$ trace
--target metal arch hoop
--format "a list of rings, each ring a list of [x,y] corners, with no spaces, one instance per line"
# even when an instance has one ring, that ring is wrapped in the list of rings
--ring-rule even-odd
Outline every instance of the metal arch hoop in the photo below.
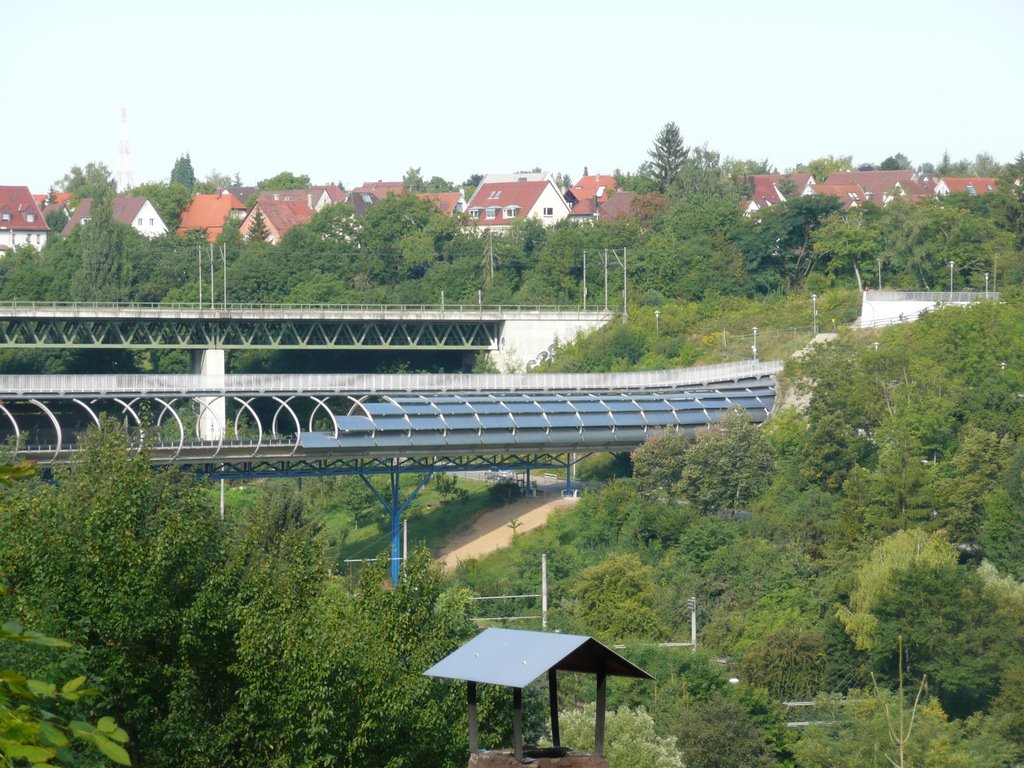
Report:
[[[134,418],[139,429],[140,438],[139,443],[136,449],[137,454],[141,452],[144,442],[144,429],[141,423],[141,419],[132,407],[132,405],[140,398],[136,398],[127,403],[120,398],[112,398],[114,402],[122,406],[123,410],[128,412]]]
[[[307,396],[317,404],[310,413],[308,431],[313,432],[313,420],[318,410],[323,409],[331,419],[333,426],[333,438],[338,440],[340,432],[338,425],[333,413],[327,405],[327,401],[329,400],[329,396],[321,398],[312,395]]]
[[[30,399],[29,402],[37,407],[46,414],[54,426],[56,431],[57,443],[52,457],[50,462],[56,462],[62,448],[63,436],[61,428],[59,423],[52,411],[44,404],[40,401],[36,399]]]
[[[354,397],[350,395],[344,396],[354,404],[349,409],[346,415],[353,415],[353,413],[356,409],[360,410],[365,417],[370,418],[369,411],[364,407],[363,402],[367,396]]]
[[[264,434],[261,421],[258,415],[251,406],[252,397],[247,400],[233,395],[231,399],[239,403],[243,409],[248,410],[252,415],[255,421],[258,431],[258,438],[256,447],[250,457],[255,457],[261,448]],[[233,426],[235,439],[240,440],[238,429],[239,419],[243,410],[239,410],[236,414]]]
[[[185,439],[185,430],[182,421],[172,405],[175,399],[167,402],[158,397],[153,397],[154,401],[158,403],[163,407],[157,419],[156,425],[159,429],[165,412],[169,411],[174,418],[179,428],[179,441],[171,460],[176,459],[183,447]]]
[[[301,442],[301,422],[293,409],[288,404],[293,397],[288,397],[285,401],[276,396],[271,398],[281,405],[275,412],[272,427],[274,436],[277,436],[276,424],[278,415],[282,409],[287,410],[292,417],[296,428],[295,441],[293,448],[289,455],[294,455],[300,446]]]
[[[77,398],[75,398],[71,401],[82,407],[90,417],[97,428],[100,428],[100,421],[96,413],[90,408],[88,404]]]
[[[197,439],[204,443],[202,436],[199,432],[199,424],[202,419],[203,410],[209,412],[215,423],[220,427],[216,450],[211,458],[217,457],[222,449],[223,445],[226,428],[211,407],[204,402],[204,398],[195,398],[195,402],[198,402],[200,406],[200,417],[196,423],[196,433]]]
[[[19,426],[16,420],[7,408],[0,402],[0,412],[3,412],[11,423],[15,433],[15,438],[14,455],[16,456],[20,450],[21,434]]]

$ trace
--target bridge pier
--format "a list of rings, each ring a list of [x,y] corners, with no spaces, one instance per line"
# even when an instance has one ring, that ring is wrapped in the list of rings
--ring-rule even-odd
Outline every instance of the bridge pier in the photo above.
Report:
[[[400,481],[401,475],[397,472],[393,472],[389,475],[390,481],[390,498],[385,497],[372,483],[368,475],[362,472],[358,475],[367,487],[386,509],[390,516],[390,565],[391,581],[393,585],[398,585],[402,553],[401,530],[401,516],[423,488],[433,476],[433,472],[428,472],[424,474],[416,488],[402,502],[400,491]]]
[[[199,410],[197,422],[197,438],[202,441],[217,442],[227,437],[225,397],[200,397],[195,399]],[[191,354],[191,373],[210,378],[216,384],[223,387],[225,372],[225,349],[192,349]]]

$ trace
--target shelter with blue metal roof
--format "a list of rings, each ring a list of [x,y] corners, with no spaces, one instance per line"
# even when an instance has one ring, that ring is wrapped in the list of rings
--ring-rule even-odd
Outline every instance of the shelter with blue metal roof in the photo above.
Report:
[[[653,680],[651,675],[591,637],[534,631],[489,628],[425,671],[424,675],[466,681],[469,719],[469,747],[471,755],[479,749],[476,704],[476,684],[484,683],[513,687],[513,748],[516,759],[523,759],[522,689],[546,672],[548,676],[552,740],[555,747],[560,747],[557,700],[557,671],[593,674],[597,676],[597,699],[595,733],[595,754],[603,754],[606,704],[606,679],[608,675],[621,676]]]

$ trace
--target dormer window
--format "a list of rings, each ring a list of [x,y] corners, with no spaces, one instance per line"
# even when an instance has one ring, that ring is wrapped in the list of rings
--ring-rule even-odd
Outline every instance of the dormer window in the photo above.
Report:
[[[478,220],[480,217],[480,208],[471,208],[468,212],[471,219]]]
[[[6,211],[0,212],[0,220],[5,221],[10,221],[11,217],[10,212],[5,210]]]
[[[973,184],[967,184],[966,186],[966,190],[968,194],[973,195],[977,195],[977,192]]]
[[[496,218],[499,208],[495,206],[491,206],[486,209],[486,218],[490,220]]]
[[[35,214],[33,213],[27,213],[26,216],[26,221],[29,223],[34,223],[35,219]]]
[[[516,217],[520,209],[519,207],[515,206],[508,206],[504,211],[504,217],[510,219]]]

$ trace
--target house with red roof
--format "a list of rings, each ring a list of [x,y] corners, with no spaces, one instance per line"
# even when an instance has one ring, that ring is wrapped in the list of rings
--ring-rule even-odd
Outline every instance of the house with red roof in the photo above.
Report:
[[[165,224],[150,201],[143,197],[115,197],[111,204],[115,220],[132,227],[141,234],[150,238],[166,234],[168,230]],[[91,199],[86,198],[79,203],[62,232],[62,236],[67,236],[80,224],[85,224],[92,219]]]
[[[197,195],[182,213],[180,224],[176,231],[177,235],[185,235],[196,230],[205,232],[207,241],[213,243],[218,239],[229,221],[240,221],[245,217],[246,207],[238,198],[227,192]]]
[[[600,206],[608,199],[610,194],[618,191],[618,186],[614,176],[601,174],[593,175],[585,174],[571,187],[565,190],[564,196],[571,209],[570,216],[575,219],[596,217]]]
[[[289,230],[296,226],[309,223],[314,215],[325,205],[323,196],[315,197],[313,191],[301,190],[261,193],[256,203],[242,222],[240,229],[242,236],[248,239],[254,222],[258,217],[256,212],[263,218],[267,231],[266,241],[274,244],[278,243]]]
[[[444,215],[452,217],[460,215],[466,208],[466,200],[462,191],[456,192],[434,193],[418,193],[416,196],[421,199],[426,199],[433,203],[437,210]]]
[[[40,249],[45,246],[49,230],[39,206],[26,186],[0,186],[0,252],[28,244]]]
[[[996,177],[942,177],[937,182],[934,189],[935,196],[942,197],[949,194],[964,193],[971,195],[981,195],[994,191],[997,181]]]
[[[539,180],[530,180],[524,176],[508,181],[490,181],[487,176],[477,188],[467,205],[467,212],[471,223],[481,231],[488,230],[498,232],[507,231],[515,219],[536,218],[546,226],[551,226],[568,217],[570,212],[570,207],[561,192],[549,176]]]
[[[814,185],[810,194],[815,195],[830,195],[839,198],[843,210],[864,205],[869,199],[865,190],[859,184],[837,184],[828,183]]]
[[[869,201],[883,207],[895,197],[901,195],[901,183],[917,181],[917,175],[912,169],[891,171],[868,171],[834,172],[827,177],[826,183],[832,185],[859,185]]]
[[[750,185],[751,193],[751,198],[742,203],[744,215],[750,215],[759,210],[787,200],[786,195],[795,196],[810,194],[816,182],[812,174],[802,173],[792,174],[759,174],[746,177],[746,183]]]
[[[401,195],[410,194],[410,190],[406,188],[403,182],[388,182],[379,181],[375,182],[366,182],[350,191],[353,194],[370,194],[379,200],[383,199],[390,195]]]

